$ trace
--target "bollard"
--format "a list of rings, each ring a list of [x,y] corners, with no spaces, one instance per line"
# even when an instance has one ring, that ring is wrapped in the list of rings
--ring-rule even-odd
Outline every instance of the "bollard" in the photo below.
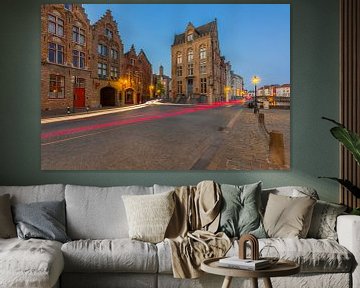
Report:
[[[71,113],[70,108],[68,105],[67,110],[67,114],[70,114]]]
[[[264,113],[259,113],[258,116],[258,123],[261,124],[265,124],[265,120]]]
[[[269,155],[270,154],[269,160],[273,163],[280,165],[284,165],[285,163],[285,154],[284,145],[283,134],[279,131],[275,131],[275,130],[270,132]]]

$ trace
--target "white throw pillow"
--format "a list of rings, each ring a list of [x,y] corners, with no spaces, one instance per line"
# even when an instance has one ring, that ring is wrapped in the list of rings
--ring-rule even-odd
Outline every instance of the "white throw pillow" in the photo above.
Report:
[[[165,233],[173,213],[175,205],[175,202],[173,196],[174,191],[152,195],[126,195],[122,196],[126,212],[129,229],[129,238],[154,243],[161,242],[164,238]]]

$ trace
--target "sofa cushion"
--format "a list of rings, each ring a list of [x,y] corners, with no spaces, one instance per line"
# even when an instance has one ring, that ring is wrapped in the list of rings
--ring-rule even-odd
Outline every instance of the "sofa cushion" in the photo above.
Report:
[[[327,239],[337,240],[336,223],[337,217],[345,212],[347,208],[345,205],[341,205],[318,200],[315,205],[313,213],[310,228],[307,237],[312,238],[320,239],[324,239],[329,238]]]
[[[174,211],[175,205],[175,201],[173,195],[174,191],[173,191],[152,195],[124,195],[123,197],[129,228],[129,238],[154,243],[163,241],[166,230]]]
[[[64,264],[63,256],[61,252],[61,243],[54,241],[36,239],[24,240],[16,238],[10,239],[0,239],[0,287],[28,287],[45,288],[54,286],[63,270]]]
[[[292,237],[298,237],[305,238],[309,229],[313,210],[316,200],[308,196],[306,197],[292,197],[270,194],[266,208],[263,222],[265,230],[269,237],[281,237],[285,238]]]
[[[0,196],[0,238],[9,238],[16,237],[16,231],[11,211],[10,196],[7,194],[5,194]]]
[[[65,221],[65,200],[60,201],[53,201],[37,202],[26,204],[21,203],[15,204],[12,208],[18,236],[23,239],[37,238],[41,239],[54,240],[61,242],[69,241],[70,239],[66,234]]]
[[[23,186],[0,186],[0,195],[6,194],[10,194],[11,204],[22,203],[28,203],[44,201],[59,201],[64,200],[64,196],[65,186],[62,184],[47,184],[45,185]]]
[[[244,234],[250,233],[259,238],[265,238],[266,234],[262,224],[260,212],[261,181],[256,183],[240,186],[235,185],[221,184],[222,200],[220,223],[218,231],[225,232],[228,237],[239,237]]]
[[[149,243],[135,240],[125,239],[106,239],[104,240],[81,240],[68,242],[63,245],[61,249],[63,253],[65,262],[65,272],[120,272],[143,273],[156,273],[158,267],[156,245]]]
[[[153,187],[131,186],[107,187],[103,188],[97,187],[87,186],[67,185],[65,189],[67,224],[67,230],[68,236],[72,239],[105,239],[128,238],[128,227],[125,209],[122,199],[122,195],[140,195],[153,193]]]
[[[261,195],[261,199],[262,211],[265,212],[266,205],[270,194],[293,197],[303,197],[310,196],[310,197],[315,199],[319,199],[319,197],[315,189],[309,187],[299,186],[282,186],[284,187],[279,187],[263,189]]]

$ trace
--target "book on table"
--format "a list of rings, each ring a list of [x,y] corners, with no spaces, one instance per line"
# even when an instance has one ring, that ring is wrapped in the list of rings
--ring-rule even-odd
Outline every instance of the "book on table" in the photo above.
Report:
[[[223,258],[219,260],[219,266],[231,268],[243,269],[252,270],[258,270],[267,268],[271,266],[271,262],[269,260],[265,259],[254,260],[250,259],[241,259],[237,256],[232,256],[234,257]]]

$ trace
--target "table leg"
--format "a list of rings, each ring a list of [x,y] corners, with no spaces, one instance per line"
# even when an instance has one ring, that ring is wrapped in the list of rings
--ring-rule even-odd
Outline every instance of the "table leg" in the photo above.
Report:
[[[273,288],[270,278],[266,277],[267,278],[263,278],[265,286],[265,288]]]
[[[230,276],[225,276],[222,286],[222,288],[230,288],[231,280],[232,282],[232,277]]]
[[[258,279],[256,278],[251,278],[252,286],[254,288],[258,288]]]

